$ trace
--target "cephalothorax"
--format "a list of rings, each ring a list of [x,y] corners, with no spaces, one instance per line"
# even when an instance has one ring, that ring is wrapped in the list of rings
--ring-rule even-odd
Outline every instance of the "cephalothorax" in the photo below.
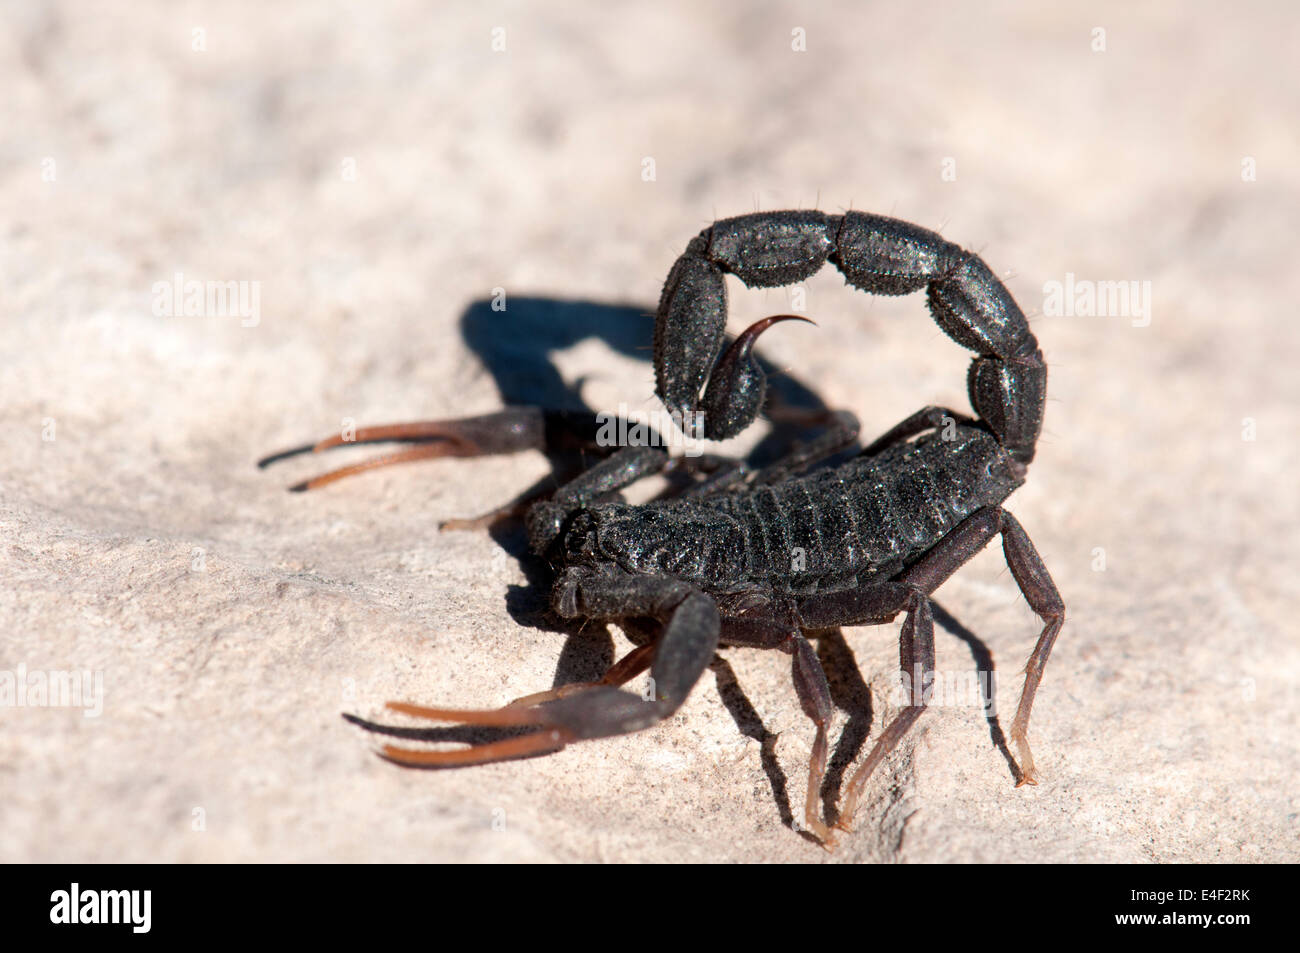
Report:
[[[482,417],[357,430],[355,442],[412,441],[422,445],[298,485],[305,489],[375,465],[416,459],[583,447],[606,458],[526,511],[530,546],[557,570],[551,605],[560,617],[617,621],[647,638],[596,683],[561,686],[494,710],[468,711],[389,703],[393,710],[444,722],[535,729],[519,736],[451,751],[385,747],[385,756],[403,764],[437,766],[472,764],[555,751],[573,742],[637,731],[666,718],[682,704],[720,645],[777,648],[791,655],[794,686],[803,709],[816,726],[803,823],[826,845],[832,836],[816,805],[826,768],[832,704],[823,669],[804,631],[838,626],[885,623],[904,613],[899,650],[910,701],[887,726],[845,788],[837,825],[847,828],[867,779],[924,710],[935,660],[930,594],[998,534],[1015,581],[1044,625],[1029,662],[1010,736],[1019,756],[1018,783],[1036,783],[1027,734],[1032,702],[1065,613],[1061,597],[1023,528],[1001,505],[1023,481],[1041,426],[1047,379],[1042,355],[1020,308],[980,258],[915,225],[871,214],[792,211],[751,214],[717,222],[692,240],[669,274],[657,313],[654,353],[658,395],[679,420],[695,422],[709,440],[733,436],[751,423],[764,405],[765,378],[752,352],[756,337],[786,315],[757,322],[723,350],[726,309],[724,275],[731,272],[752,288],[801,282],[830,260],[859,289],[892,296],[926,288],[930,309],[946,334],[976,352],[967,380],[975,417],[931,406],[907,418],[845,463],[820,466],[855,443],[859,425],[848,413],[827,415],[825,434],[761,470],[716,457],[671,457],[658,446],[600,447],[593,417],[531,408],[514,408]],[[624,502],[618,492],[646,475],[672,469],[695,477],[675,496],[635,506]],[[649,698],[619,687],[649,669]],[[290,453],[341,445],[332,438]]]

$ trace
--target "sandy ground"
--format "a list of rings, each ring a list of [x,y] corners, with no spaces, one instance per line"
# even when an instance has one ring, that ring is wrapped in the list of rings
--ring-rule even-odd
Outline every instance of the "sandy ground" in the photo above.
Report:
[[[6,128],[0,138],[0,419],[5,437],[0,466],[0,860],[773,861],[1286,861],[1300,856],[1300,627],[1296,623],[1297,436],[1295,223],[1300,215],[1298,17],[1289,4],[1096,6],[1075,14],[1030,4],[745,5],[743,14],[679,1],[558,10],[368,2],[351,4],[6,4],[0,38]],[[358,423],[468,415],[558,391],[603,409],[655,410],[646,318],[674,256],[715,216],[810,206],[878,211],[921,223],[984,255],[1028,312],[1052,367],[1046,431],[1028,483],[1010,502],[1056,578],[1070,611],[1034,714],[1040,785],[1018,789],[981,710],[967,703],[934,708],[868,789],[853,833],[829,854],[794,830],[811,739],[781,654],[729,649],[671,722],[634,736],[577,746],[553,757],[436,774],[398,769],[371,753],[376,740],[340,715],[377,716],[387,698],[480,707],[593,674],[630,644],[616,627],[558,630],[523,572],[517,535],[438,532],[439,520],[482,512],[548,474],[540,454],[397,467],[301,496],[284,488],[328,465],[316,458],[255,470],[259,455]],[[965,352],[934,327],[920,297],[869,299],[827,270],[806,284],[804,308],[820,327],[784,326],[765,338],[766,357],[877,433],[927,402],[964,407]],[[984,648],[997,665],[1004,728],[1038,627],[994,546],[938,592],[951,618],[937,645],[941,673],[972,673]],[[821,641],[839,706],[830,800],[892,711],[897,625],[846,629]],[[246,312],[187,314],[164,289],[175,281],[244,282]],[[802,302],[732,283],[731,329]],[[82,707],[44,704],[38,687],[63,672],[91,673]],[[1137,283],[1113,315],[1078,298],[1108,280]],[[1051,282],[1072,282],[1074,309],[1056,307]]]

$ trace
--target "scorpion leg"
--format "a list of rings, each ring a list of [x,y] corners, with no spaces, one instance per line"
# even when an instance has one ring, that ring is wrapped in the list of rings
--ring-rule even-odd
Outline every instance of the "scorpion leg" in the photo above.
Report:
[[[897,745],[924,711],[934,670],[933,619],[927,594],[914,584],[900,581],[871,584],[860,588],[810,596],[800,602],[799,613],[803,625],[818,628],[839,625],[888,623],[903,611],[907,612],[900,636],[900,669],[908,689],[908,704],[893,719],[878,738],[867,758],[850,779],[842,800],[837,827],[848,830],[862,790],[874,770]]]
[[[862,451],[861,456],[868,457],[873,456],[892,446],[927,430],[941,430],[949,421],[970,426],[978,423],[974,419],[949,409],[932,405],[924,408],[905,419],[875,440]]]
[[[681,456],[672,458],[664,471],[666,476],[688,475],[694,480],[680,487],[671,488],[662,498],[698,498],[705,497],[743,485],[750,477],[753,472],[747,461],[709,454],[693,457]]]
[[[816,730],[810,761],[805,803],[805,826],[829,849],[835,845],[830,828],[821,820],[818,800],[821,786],[825,777],[828,758],[828,744],[827,731],[834,712],[828,684],[820,662],[810,642],[799,632],[794,632],[781,647],[792,655],[792,676],[798,699],[805,714],[814,723]]]
[[[800,415],[800,420],[826,427],[825,432],[808,442],[794,447],[782,457],[755,472],[746,461],[707,455],[696,457],[673,457],[664,472],[671,473],[682,471],[705,474],[705,478],[668,495],[689,498],[702,498],[732,489],[742,484],[751,486],[777,483],[803,472],[853,444],[861,430],[857,420],[850,412],[825,410]]]
[[[794,447],[788,454],[759,471],[752,480],[753,485],[778,483],[804,472],[810,467],[832,456],[850,446],[856,441],[860,432],[860,426],[856,417],[847,411],[827,412],[823,421],[829,425],[826,431],[807,443]]]
[[[826,427],[826,431],[807,443],[796,446],[779,459],[756,471],[745,461],[709,455],[671,458],[664,473],[688,472],[692,474],[704,474],[704,478],[666,495],[666,497],[703,498],[744,485],[754,486],[778,483],[802,472],[853,444],[860,430],[856,417],[847,411],[821,411],[807,418]]]
[[[1017,748],[1021,763],[1022,776],[1018,784],[1036,784],[1034,763],[1028,740],[1028,728],[1033,701],[1055,641],[1064,622],[1064,603],[1036,549],[1019,523],[1011,514],[1003,511],[1003,543],[1008,565],[1028,603],[1045,624],[1025,669],[1026,677],[1012,726],[1011,737]]]
[[[1036,784],[1034,763],[1027,737],[1032,704],[1057,635],[1064,622],[1064,604],[1041,559],[1018,521],[1002,507],[985,507],[968,517],[893,582],[868,585],[861,588],[810,596],[800,601],[799,614],[805,627],[885,623],[907,608],[908,618],[903,630],[906,643],[909,622],[913,623],[914,658],[919,655],[924,676],[927,639],[933,639],[928,597],[997,535],[1002,534],[1004,556],[1022,594],[1044,625],[1026,668],[1026,678],[1010,735],[1020,758],[1018,784]],[[847,824],[863,787],[875,767],[893,748],[924,708],[913,696],[911,705],[897,716],[878,741],[871,754],[850,780],[840,821]]]
[[[831,828],[821,819],[818,801],[821,787],[826,774],[829,750],[828,731],[834,710],[829,688],[823,668],[812,645],[799,629],[771,614],[747,614],[740,617],[723,618],[721,642],[728,645],[772,649],[777,648],[791,656],[792,680],[802,710],[813,723],[816,731],[809,762],[809,773],[805,799],[803,828],[813,834],[828,849],[835,845]]]
[[[896,715],[877,740],[868,756],[852,777],[845,791],[836,827],[849,830],[863,788],[875,769],[897,745],[923,713],[928,704],[935,667],[932,609],[928,598],[915,589],[908,598],[907,614],[900,633],[900,670],[907,693],[908,704]]]
[[[666,452],[659,444],[657,436],[651,438],[650,445],[633,445],[614,448],[599,445],[598,452],[608,455],[574,477],[555,491],[544,485],[506,505],[474,519],[456,519],[444,521],[440,529],[478,529],[505,515],[524,517],[527,526],[531,545],[535,552],[542,553],[559,534],[565,520],[574,510],[590,503],[615,499],[619,491],[642,478],[662,471],[671,460]],[[554,442],[547,442],[548,449],[554,449]]]
[[[973,513],[903,575],[903,579],[929,594],[1000,533],[1002,537],[1004,557],[1021,592],[1032,609],[1043,622],[1043,627],[1025,668],[1025,680],[1011,731],[1011,739],[1017,750],[1021,775],[1016,784],[1036,784],[1035,767],[1028,739],[1029,720],[1034,699],[1057,636],[1064,622],[1065,609],[1063,601],[1047,569],[1023,528],[1011,513],[1000,507],[988,507]]]
[[[612,499],[618,491],[644,477],[660,472],[668,465],[670,458],[665,450],[658,446],[623,446],[555,491],[551,499],[535,502],[526,512],[526,523],[530,545],[535,553],[542,554],[560,536],[566,519],[576,510],[590,503]]]
[[[538,729],[521,737],[450,751],[430,751],[384,746],[382,756],[397,763],[415,766],[456,766],[482,763],[557,751],[570,743],[634,732],[648,727],[670,716],[684,701],[713,656],[718,644],[720,621],[717,606],[709,596],[673,579],[620,573],[571,571],[556,593],[556,610],[566,617],[606,618],[649,617],[663,622],[663,629],[653,646],[651,669],[651,699],[604,684],[530,707],[511,705],[491,711],[430,708],[390,702],[388,708],[413,716],[434,720],[503,727],[530,726]]]

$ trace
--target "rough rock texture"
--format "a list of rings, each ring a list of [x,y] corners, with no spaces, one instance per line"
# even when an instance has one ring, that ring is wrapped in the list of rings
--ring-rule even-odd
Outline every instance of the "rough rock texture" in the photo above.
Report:
[[[1297,15],[1289,4],[1253,4],[1226,17],[1217,5],[1111,6],[1070,13],[1042,6],[752,4],[728,14],[694,2],[591,6],[589,10],[411,3],[155,5],[6,4],[0,38],[6,128],[0,139],[0,423],[0,672],[16,677],[83,669],[103,677],[102,714],[31,704],[0,708],[0,860],[1284,861],[1298,858],[1300,626],[1296,622],[1297,329]],[[437,774],[392,767],[340,713],[375,716],[388,698],[485,706],[593,673],[628,642],[616,629],[556,632],[513,554],[518,538],[437,531],[439,519],[482,512],[548,473],[540,454],[398,467],[300,496],[285,486],[364,450],[255,470],[258,455],[357,423],[484,413],[519,395],[577,391],[594,407],[655,410],[646,319],[674,256],[714,216],[812,205],[894,213],[982,253],[1031,316],[1052,368],[1046,431],[1027,485],[1010,501],[1056,578],[1070,611],[1033,718],[1041,785],[1017,790],[977,707],[937,707],[871,785],[852,833],[830,854],[793,831],[811,738],[781,654],[731,650],[669,725],[531,761]],[[807,284],[805,310],[820,326],[782,325],[762,341],[767,357],[878,432],[926,402],[964,407],[965,354],[931,323],[920,296],[886,299],[853,293],[830,268]],[[971,673],[982,644],[998,666],[1004,729],[1037,626],[994,547],[957,575],[937,596],[970,641],[939,633],[939,670]],[[891,715],[897,625],[851,629],[823,640],[850,755]],[[155,284],[183,280],[257,282],[257,317],[155,313]],[[1119,315],[1060,314],[1045,284],[1138,281],[1138,297]],[[794,305],[787,290],[746,291],[732,281],[731,329]]]

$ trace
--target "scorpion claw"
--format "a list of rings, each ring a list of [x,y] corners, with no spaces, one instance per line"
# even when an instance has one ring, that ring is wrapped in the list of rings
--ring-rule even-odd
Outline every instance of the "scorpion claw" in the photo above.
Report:
[[[464,724],[497,727],[514,727],[543,723],[545,719],[540,713],[529,708],[509,706],[497,709],[457,709],[425,707],[402,702],[390,702],[386,702],[386,708],[399,713],[430,720],[456,722]]]
[[[511,704],[498,709],[478,710],[431,708],[399,702],[387,702],[388,710],[419,718],[495,728],[537,727],[536,731],[521,736],[450,750],[422,750],[385,746],[380,751],[381,756],[396,763],[414,766],[462,766],[557,752],[570,743],[640,730],[662,719],[664,712],[663,705],[607,685],[594,685],[537,705]]]
[[[396,464],[434,458],[453,456],[472,456],[477,454],[465,451],[453,443],[443,442],[410,448],[379,456],[327,472],[289,487],[290,492],[303,492],[321,487],[355,474]],[[329,447],[341,445],[337,443],[329,443]]]
[[[466,766],[552,753],[560,750],[576,738],[572,732],[549,723],[545,713],[538,709],[512,706],[489,710],[473,710],[430,708],[398,702],[388,702],[386,706],[390,710],[418,718],[490,727],[542,726],[542,730],[520,736],[454,750],[424,750],[385,745],[379,750],[379,755],[389,761],[406,766],[439,767]]]
[[[415,767],[460,767],[553,753],[565,748],[566,742],[559,730],[551,730],[479,745],[468,748],[449,750],[422,750],[403,748],[385,744],[379,752],[384,759],[399,765]]]
[[[358,428],[345,433],[338,433],[312,444],[306,444],[268,455],[257,462],[259,469],[295,456],[320,453],[335,448],[369,443],[408,442],[415,446],[337,469],[298,483],[288,488],[295,493],[324,486],[351,475],[395,464],[444,457],[471,457],[544,448],[546,441],[547,416],[539,409],[517,407],[477,417],[389,424]]]
[[[309,443],[274,453],[266,456],[257,461],[256,466],[260,469],[264,469],[274,463],[296,456],[308,453],[314,452],[317,445]]]

